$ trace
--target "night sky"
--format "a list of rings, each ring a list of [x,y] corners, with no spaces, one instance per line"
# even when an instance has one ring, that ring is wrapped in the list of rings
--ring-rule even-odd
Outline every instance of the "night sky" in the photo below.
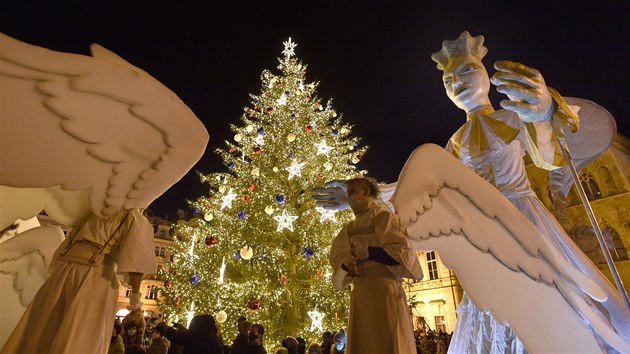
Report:
[[[462,30],[469,30],[472,35],[484,34],[489,52],[484,61],[491,74],[493,61],[502,59],[518,61],[541,71],[547,84],[566,96],[586,98],[603,106],[616,118],[618,132],[630,137],[630,3],[626,1],[599,1],[581,5],[575,3],[513,1],[493,2],[446,2],[428,5],[421,1],[402,2],[410,5],[393,5],[383,1],[332,1],[284,2],[206,1],[204,5],[186,5],[184,1],[146,2],[142,5],[110,1],[85,1],[76,3],[50,1],[39,4],[23,0],[3,0],[0,5],[0,32],[25,42],[58,51],[89,55],[89,43],[99,43],[151,74],[177,94],[206,125],[210,139],[205,155],[184,178],[149,207],[158,214],[173,216],[178,208],[188,209],[186,201],[207,192],[194,171],[205,173],[227,170],[213,150],[224,145],[224,139],[231,139],[230,123],[238,124],[244,106],[249,104],[249,93],[260,93],[260,75],[263,69],[275,71],[288,36],[299,45],[295,49],[298,59],[308,65],[307,82],[319,81],[318,96],[325,100],[333,97],[335,108],[370,148],[359,166],[381,181],[394,182],[412,150],[423,143],[445,144],[450,136],[465,120],[464,112],[456,108],[444,94],[441,77],[429,55],[440,49],[442,40],[456,38]],[[494,91],[491,96],[496,109],[501,96]]]

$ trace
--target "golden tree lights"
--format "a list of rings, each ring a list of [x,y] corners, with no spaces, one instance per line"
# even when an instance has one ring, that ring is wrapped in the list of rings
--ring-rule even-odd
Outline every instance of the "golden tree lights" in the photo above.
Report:
[[[198,215],[213,215],[190,225],[178,225],[173,270],[167,277],[162,306],[167,318],[185,318],[193,308],[195,313],[222,314],[224,338],[236,337],[236,319],[244,314],[250,321],[265,324],[267,343],[277,344],[286,335],[301,336],[310,341],[320,340],[323,329],[333,331],[346,327],[349,302],[347,292],[337,291],[332,285],[328,257],[330,244],[343,224],[353,218],[350,211],[329,212],[318,209],[311,197],[311,190],[335,179],[346,179],[366,171],[358,171],[355,166],[368,148],[359,145],[360,139],[351,136],[352,126],[342,122],[342,116],[333,109],[332,99],[323,104],[316,91],[317,84],[305,81],[306,66],[294,57],[295,44],[290,40],[285,43],[284,57],[279,60],[279,75],[265,69],[261,76],[261,93],[251,95],[251,105],[245,107],[239,125],[230,125],[235,137],[226,143],[226,149],[216,149],[228,171],[200,177],[202,181],[209,184],[210,194],[191,202]],[[210,236],[209,245],[204,242]]]

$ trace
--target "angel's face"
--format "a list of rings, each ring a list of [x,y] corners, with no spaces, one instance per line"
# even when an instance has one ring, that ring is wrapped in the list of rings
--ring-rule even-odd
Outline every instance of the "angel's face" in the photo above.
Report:
[[[349,183],[347,186],[347,200],[349,205],[354,212],[358,212],[366,207],[369,201],[369,188],[361,183]]]
[[[486,70],[481,61],[469,55],[458,56],[450,57],[446,66],[445,66],[442,79],[447,95],[456,106],[465,111],[469,112],[480,106],[490,104],[488,96],[490,88],[490,81]]]

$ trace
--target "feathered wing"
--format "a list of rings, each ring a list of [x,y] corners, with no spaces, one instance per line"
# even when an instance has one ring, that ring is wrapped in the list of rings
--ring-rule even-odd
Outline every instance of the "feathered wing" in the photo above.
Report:
[[[530,352],[601,352],[586,322],[590,323],[608,344],[623,352],[630,352],[630,344],[621,338],[609,324],[583,300],[586,295],[597,301],[604,301],[607,295],[599,285],[570,264],[548,239],[518,210],[493,187],[439,146],[431,144],[425,144],[416,149],[410,156],[401,173],[395,193],[391,200],[402,222],[407,224],[409,235],[416,248],[423,250],[437,250],[446,266],[454,270],[467,294],[478,308],[489,311],[497,321],[511,326]]]
[[[22,188],[45,188],[55,186],[67,191],[89,190],[89,205],[93,213],[100,216],[112,214],[123,209],[146,207],[187,173],[203,154],[208,140],[208,134],[204,126],[194,114],[175,94],[144,71],[133,66],[115,54],[97,45],[92,45],[92,57],[54,51],[24,43],[0,33],[0,185]]]

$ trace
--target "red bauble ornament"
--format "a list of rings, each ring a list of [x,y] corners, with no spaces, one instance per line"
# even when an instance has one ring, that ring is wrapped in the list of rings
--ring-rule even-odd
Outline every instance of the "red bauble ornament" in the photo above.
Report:
[[[322,276],[322,269],[320,268],[318,268],[315,273],[316,277],[318,277],[318,278]]]
[[[248,301],[247,306],[248,309],[253,312],[253,311],[257,311],[260,307],[260,301],[257,299],[252,299]]]
[[[262,149],[259,147],[255,147],[254,149],[254,153],[256,154],[260,154],[262,153]]]
[[[207,236],[205,240],[205,244],[208,248],[212,248],[213,247],[217,244],[218,240],[215,236],[211,235],[209,236]]]
[[[254,184],[249,184],[248,189],[250,191],[254,191],[255,187]]]
[[[235,148],[233,146],[229,146],[228,149],[228,153],[229,153],[231,154],[235,152]]]
[[[312,130],[313,129],[311,125],[307,125],[305,128],[305,131],[308,133],[310,133]]]
[[[286,285],[288,281],[288,279],[286,275],[282,275],[280,279],[280,281],[282,285]]]
[[[271,114],[270,115],[274,112],[275,109],[273,107],[269,107],[268,109],[267,107],[267,114]]]
[[[243,203],[249,203],[250,201],[250,196],[245,194],[245,195],[242,196],[242,199]]]

